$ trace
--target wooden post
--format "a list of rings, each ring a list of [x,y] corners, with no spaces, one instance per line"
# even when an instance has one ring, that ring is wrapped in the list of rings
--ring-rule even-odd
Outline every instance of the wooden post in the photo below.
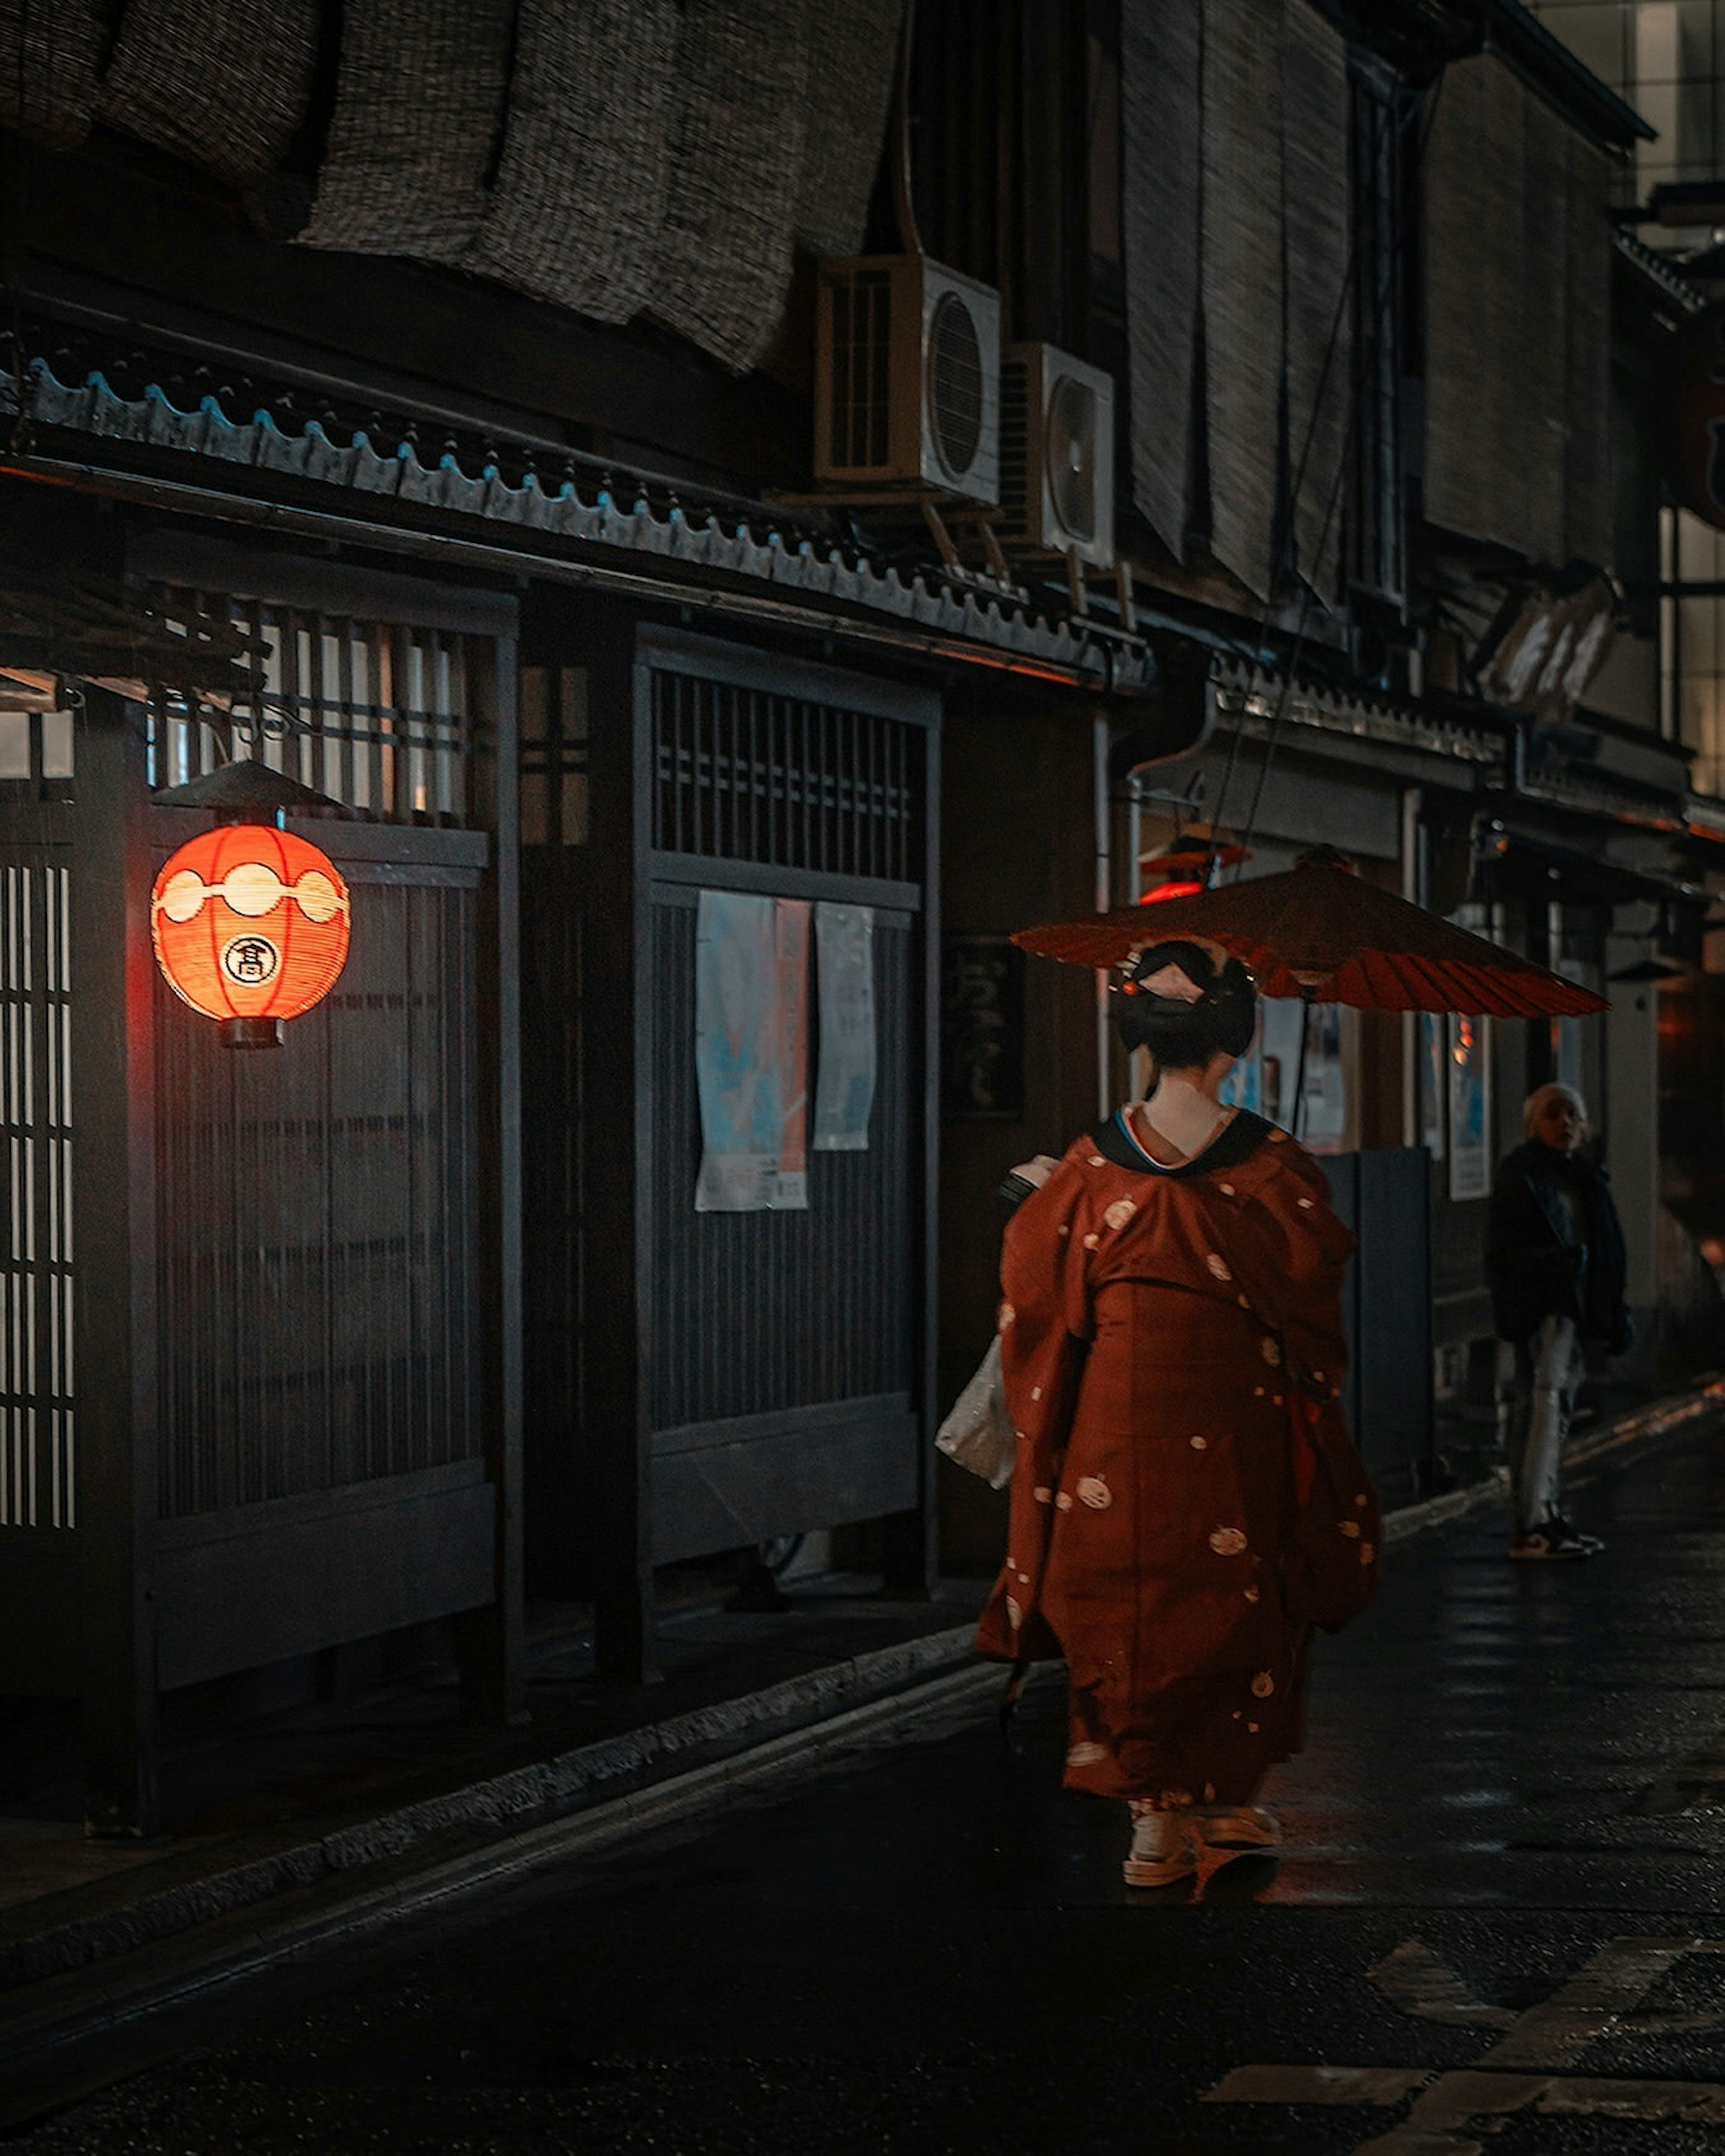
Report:
[[[938,1423],[937,1372],[941,962],[940,852],[942,726],[937,713],[924,733],[925,785],[923,807],[925,847],[920,985],[921,1108],[917,1145],[922,1208],[918,1291],[913,1307],[917,1379],[917,1502],[915,1508],[886,1517],[883,1534],[883,1575],[886,1591],[902,1595],[927,1595],[937,1568],[937,1512],[935,1501],[933,1435]]]
[[[72,877],[71,935],[74,1215],[77,1240],[74,1300],[87,1833],[95,1835],[151,1836],[162,1831],[153,1567],[157,1532],[155,1115],[153,1055],[154,966],[147,912],[152,875],[141,715],[136,707],[91,688],[74,728],[78,839]]]
[[[488,1607],[464,1614],[456,1622],[455,1640],[464,1710],[484,1719],[516,1724],[526,1721],[522,1506],[523,1337],[521,1091],[520,833],[516,638],[498,637],[490,701],[490,741],[475,758],[475,814],[491,835],[492,857],[480,910],[479,1019],[486,1093],[480,1127],[483,1415],[487,1466],[496,1502],[495,1599]]]
[[[650,1010],[649,879],[653,744],[646,670],[635,665],[632,627],[594,610],[589,677],[590,875],[583,938],[583,1079],[588,1263],[583,1266],[587,1468],[597,1531],[593,1537],[598,1666],[603,1677],[639,1684],[657,1678],[653,1573],[651,1449],[647,1386],[650,1340]]]

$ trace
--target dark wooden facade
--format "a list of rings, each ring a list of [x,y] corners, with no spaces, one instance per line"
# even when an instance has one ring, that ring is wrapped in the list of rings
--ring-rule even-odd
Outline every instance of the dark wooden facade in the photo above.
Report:
[[[531,1118],[526,1245],[531,1546],[538,1592],[599,1596],[608,1665],[649,1662],[651,1568],[845,1522],[887,1518],[896,1577],[924,1584],[931,1554],[926,1497],[932,1384],[935,1055],[938,700],[925,691],[726,641],[591,613],[549,620],[531,644],[531,693],[547,747],[527,777],[528,824],[544,836],[526,850],[524,967]],[[878,1083],[865,1151],[809,1154],[807,1211],[697,1214],[701,1122],[695,1096],[694,934],[701,888],[864,905],[873,910]],[[632,853],[603,842],[630,830]]]
[[[458,1617],[472,1692],[505,1707],[519,1696],[518,1047],[498,984],[515,974],[513,776],[514,602],[154,535],[138,552],[141,577],[198,558],[203,611],[232,613],[273,639],[280,691],[254,746],[263,762],[319,777],[340,805],[305,824],[354,891],[353,947],[336,989],[270,1050],[238,1055],[166,988],[150,952],[148,891],[160,862],[210,818],[156,799],[216,753],[211,726],[168,691],[140,702],[90,687],[77,714],[69,779],[17,785],[0,807],[0,855],[7,895],[5,1186],[14,1219],[3,1390],[8,1487],[0,1507],[0,1628],[50,1644],[12,1665],[11,1690],[84,1692],[92,1718],[90,1818],[99,1829],[148,1830],[158,1815],[151,1760],[159,1692],[438,1618]]]

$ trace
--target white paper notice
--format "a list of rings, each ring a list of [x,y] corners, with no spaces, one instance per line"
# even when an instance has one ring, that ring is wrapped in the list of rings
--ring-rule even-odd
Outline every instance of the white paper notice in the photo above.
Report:
[[[817,1151],[866,1150],[877,1066],[872,947],[873,912],[870,907],[822,901],[815,908],[819,1014],[819,1048],[815,1097],[814,1146]]]

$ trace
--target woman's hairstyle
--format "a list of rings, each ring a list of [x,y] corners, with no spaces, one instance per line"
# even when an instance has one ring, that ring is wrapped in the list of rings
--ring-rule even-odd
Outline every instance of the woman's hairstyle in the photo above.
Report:
[[[1564,1083],[1553,1081],[1540,1086],[1526,1098],[1523,1111],[1525,1133],[1530,1139],[1536,1135],[1536,1125],[1547,1104],[1552,1100],[1561,1098],[1571,1104],[1582,1127],[1582,1135],[1584,1139],[1590,1132],[1590,1121],[1584,1101],[1577,1088]]]
[[[1159,1070],[1202,1068],[1219,1051],[1238,1058],[1251,1043],[1256,1019],[1256,993],[1251,975],[1238,959],[1230,958],[1219,967],[1201,946],[1187,940],[1173,940],[1144,947],[1132,958],[1113,997],[1113,1011],[1127,1050],[1147,1048]],[[1169,967],[1175,967],[1198,994],[1194,998],[1152,993],[1146,984]]]

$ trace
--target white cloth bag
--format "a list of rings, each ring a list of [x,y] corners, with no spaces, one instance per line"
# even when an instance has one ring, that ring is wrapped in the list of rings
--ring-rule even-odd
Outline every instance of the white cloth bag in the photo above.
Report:
[[[936,1446],[960,1466],[987,1481],[992,1488],[1000,1489],[1009,1483],[1014,1466],[1017,1440],[1004,1400],[999,1337],[996,1336],[936,1435]]]

